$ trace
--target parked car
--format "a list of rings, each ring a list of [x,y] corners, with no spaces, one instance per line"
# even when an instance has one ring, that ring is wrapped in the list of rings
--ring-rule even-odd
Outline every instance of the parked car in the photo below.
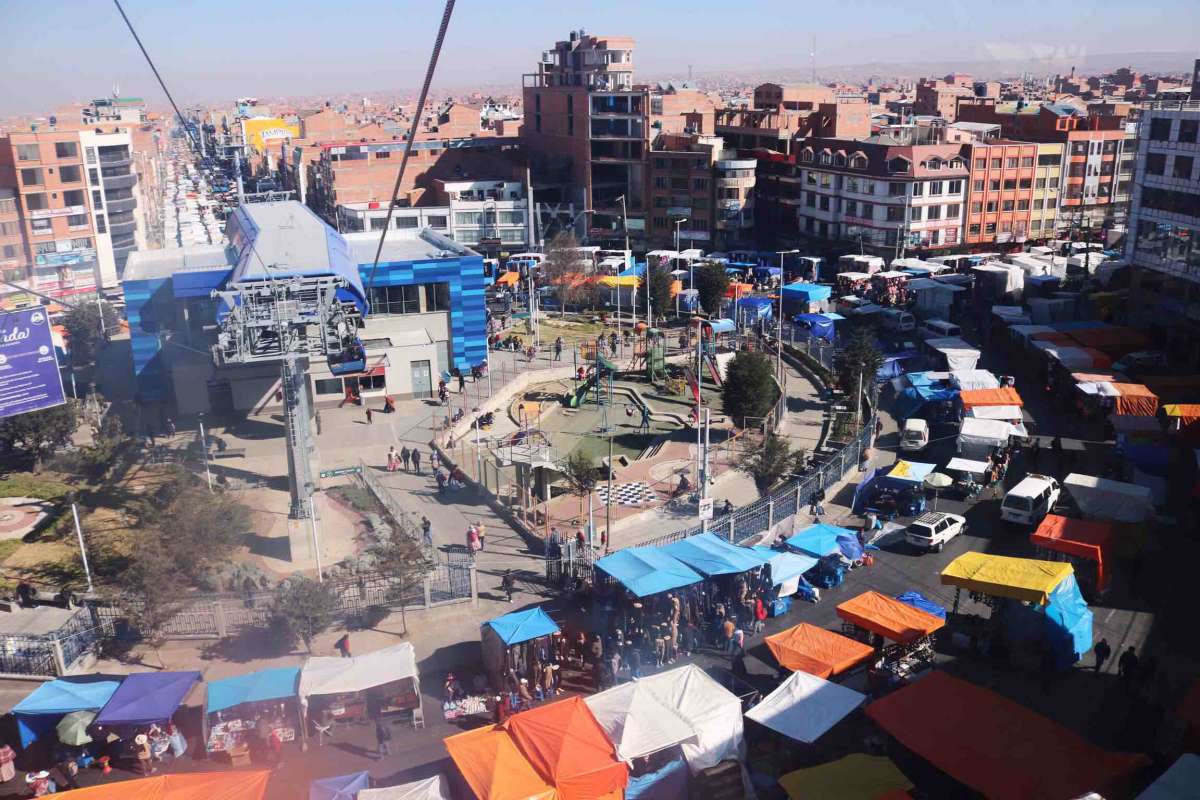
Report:
[[[902,451],[913,452],[923,450],[928,444],[930,440],[930,431],[928,422],[920,418],[911,418],[905,421],[900,438],[899,446]]]
[[[905,539],[910,544],[929,551],[940,552],[949,540],[964,532],[966,528],[966,521],[963,516],[942,512],[933,511],[925,513],[909,524],[905,531]]]
[[[1057,480],[1045,475],[1031,473],[1007,493],[1001,505],[1001,519],[1006,522],[1027,526],[1036,526],[1053,509],[1059,498],[1061,487]]]

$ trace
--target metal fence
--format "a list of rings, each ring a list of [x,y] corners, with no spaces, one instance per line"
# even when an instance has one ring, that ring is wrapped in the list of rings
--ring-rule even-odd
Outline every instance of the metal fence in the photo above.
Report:
[[[58,629],[42,635],[0,635],[0,673],[34,677],[51,677],[63,674],[96,650],[100,642],[114,634],[112,625],[98,617],[89,605],[75,610],[71,617]],[[20,611],[19,613],[37,613],[32,611]]]

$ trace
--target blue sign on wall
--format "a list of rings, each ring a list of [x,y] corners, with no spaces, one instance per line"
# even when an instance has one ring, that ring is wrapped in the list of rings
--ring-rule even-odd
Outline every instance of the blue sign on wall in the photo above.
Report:
[[[0,315],[0,419],[65,403],[65,395],[47,313],[41,308],[28,308]]]

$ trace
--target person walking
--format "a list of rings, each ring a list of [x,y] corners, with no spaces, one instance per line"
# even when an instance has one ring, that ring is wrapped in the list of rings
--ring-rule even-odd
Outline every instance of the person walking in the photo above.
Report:
[[[505,594],[507,603],[512,603],[512,599],[515,588],[515,580],[510,569],[506,571],[502,578],[501,589]]]
[[[393,444],[389,449],[387,456],[387,470],[393,473],[396,469],[398,460],[398,456]]]
[[[390,743],[392,736],[392,732],[389,726],[384,723],[382,716],[377,716],[375,722],[375,734],[377,742],[377,753],[376,760],[380,760],[386,755],[391,756]]]
[[[457,372],[458,390],[460,394],[465,392],[465,378],[461,370]]]
[[[174,437],[176,434],[176,426],[174,420],[171,418],[167,418],[166,423],[166,430],[168,437]]]
[[[366,420],[367,424],[369,425],[373,424],[373,413],[371,409],[367,408],[365,412]]]
[[[405,472],[409,471],[411,456],[411,452],[407,446],[403,446],[400,452],[400,456]]]
[[[480,519],[475,525],[478,534],[479,542],[479,548],[481,551],[485,549],[485,526]]]
[[[1095,659],[1094,670],[1098,675],[1103,668],[1104,663],[1111,656],[1111,649],[1105,637],[1095,644],[1093,649]]]
[[[419,475],[421,472],[421,456],[420,452],[417,448],[413,448],[411,452],[411,456],[414,472]]]
[[[349,633],[347,632],[335,642],[334,648],[338,651],[342,658],[352,658]]]
[[[563,340],[561,336],[556,338],[554,345],[554,361],[560,361],[563,347]]]
[[[1138,675],[1138,669],[1140,660],[1134,647],[1130,646],[1121,654],[1118,664],[1118,674],[1125,680],[1126,684],[1131,686]]]
[[[433,545],[431,529],[432,527],[431,522],[428,517],[423,515],[421,521],[423,540],[426,546],[431,547]]]

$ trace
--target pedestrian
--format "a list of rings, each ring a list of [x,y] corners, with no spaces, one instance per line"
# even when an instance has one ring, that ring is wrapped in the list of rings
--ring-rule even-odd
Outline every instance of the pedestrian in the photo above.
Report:
[[[373,413],[371,409],[367,408],[365,412],[366,420],[367,424],[370,425],[373,423]]]
[[[171,418],[167,418],[166,423],[166,429],[168,437],[174,437],[176,434],[176,426],[174,420]]]
[[[512,604],[512,599],[515,588],[515,580],[510,569],[506,571],[502,578],[501,586],[501,590],[505,593],[507,602]]]
[[[629,668],[631,680],[636,681],[642,676],[642,655],[640,645],[631,643],[627,655],[627,660]]]
[[[1111,656],[1111,650],[1110,646],[1107,642],[1106,638],[1103,638],[1095,644],[1093,649],[1095,660],[1094,668],[1096,673],[1099,674],[1103,668],[1104,663]]]
[[[387,470],[393,473],[396,469],[398,458],[398,456],[393,444],[389,449],[387,456]]]
[[[563,347],[563,340],[561,336],[556,338],[554,345],[554,360],[557,361],[561,360],[561,356]]]
[[[390,743],[393,734],[389,726],[384,723],[382,716],[377,716],[375,722],[375,734],[377,741],[377,760],[381,759],[386,755],[391,756]]]
[[[608,668],[613,677],[613,683],[615,684],[621,668],[622,660],[618,649],[615,646],[609,656]]]
[[[136,748],[135,752],[138,764],[140,775],[147,776],[157,771],[152,765],[152,753],[148,738],[145,733],[140,733],[135,736],[134,742]]]
[[[756,635],[762,632],[765,625],[765,621],[767,617],[767,610],[765,605],[761,596],[755,598],[755,617],[754,632]]]
[[[460,394],[465,391],[465,378],[460,369],[457,374],[458,388]]]
[[[431,447],[430,456],[430,468],[435,471],[441,467],[441,458],[436,448]]]
[[[345,632],[335,643],[334,647],[340,654],[342,658],[352,658],[350,641],[348,632]]]
[[[419,475],[421,472],[420,462],[421,464],[421,456],[419,451],[417,448],[413,448],[411,452],[411,456],[414,472]]]
[[[485,549],[485,525],[479,520],[475,525],[479,540],[479,548],[481,551]]]
[[[1130,646],[1121,654],[1118,664],[1118,674],[1125,680],[1127,684],[1132,685],[1138,674],[1139,659],[1134,647]]]
[[[406,472],[409,471],[411,456],[411,452],[405,444],[400,452],[400,459]]]

